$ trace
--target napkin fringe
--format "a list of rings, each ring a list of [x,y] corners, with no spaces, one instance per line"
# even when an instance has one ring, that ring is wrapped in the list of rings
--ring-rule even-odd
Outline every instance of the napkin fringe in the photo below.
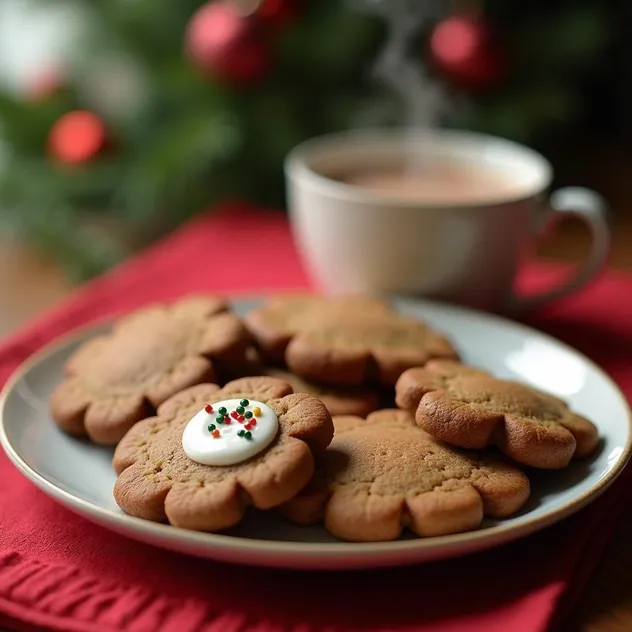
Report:
[[[96,632],[235,632],[251,628],[241,613],[217,612],[198,600],[168,598],[144,588],[125,586],[103,581],[73,566],[45,563],[28,558],[17,552],[0,552],[0,618],[2,613],[36,626],[38,630]],[[255,626],[262,632],[275,632],[276,627],[260,621]]]

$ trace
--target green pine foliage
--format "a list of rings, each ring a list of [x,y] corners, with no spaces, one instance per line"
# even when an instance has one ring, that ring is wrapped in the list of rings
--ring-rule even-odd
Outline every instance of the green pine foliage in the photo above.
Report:
[[[202,0],[91,0],[80,4],[91,11],[89,25],[63,88],[44,100],[31,101],[0,94],[0,140],[7,156],[0,168],[0,229],[14,231],[55,256],[75,277],[84,278],[106,269],[134,249],[168,231],[193,214],[225,198],[247,198],[264,205],[280,206],[283,202],[282,162],[288,150],[308,137],[362,123],[388,123],[397,120],[397,103],[370,80],[370,66],[384,40],[385,26],[377,16],[350,10],[342,0],[307,0],[296,20],[269,33],[273,65],[263,83],[241,88],[207,78],[183,54],[186,26]],[[490,10],[507,22],[507,37],[520,74],[488,94],[468,98],[468,106],[456,114],[456,123],[525,140],[553,121],[565,120],[576,105],[567,82],[560,82],[560,73],[572,79],[571,69],[593,61],[606,43],[603,11],[597,0],[568,11],[545,31],[532,20],[515,20],[516,3],[499,0],[490,3]],[[79,166],[63,166],[51,158],[46,142],[50,129],[62,114],[74,109],[90,109],[102,117],[109,131],[109,147],[94,160]],[[121,74],[129,64],[138,79],[139,96],[133,107],[118,109],[100,102],[94,85],[109,94],[102,63],[114,54],[121,62]],[[535,76],[529,87],[521,80],[531,73]]]

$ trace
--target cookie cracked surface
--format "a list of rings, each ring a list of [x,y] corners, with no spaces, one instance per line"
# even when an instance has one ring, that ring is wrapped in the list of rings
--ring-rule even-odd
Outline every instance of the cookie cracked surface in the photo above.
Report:
[[[227,310],[227,304],[221,298],[193,296],[168,305],[153,305],[134,312],[118,320],[110,333],[93,338],[81,346],[68,360],[63,381],[54,391],[51,398],[51,413],[58,425],[68,433],[79,436],[87,435],[94,443],[115,445],[133,424],[153,413],[158,405],[177,392],[192,385],[213,380],[215,376],[214,360],[223,363],[237,362],[244,354],[249,340],[249,334],[240,320]]]
[[[293,337],[286,350],[285,356],[287,364],[292,371],[306,378],[331,384],[356,385],[373,381],[392,386],[405,369],[422,365],[434,358],[458,358],[458,353],[447,338],[416,319],[390,314],[390,315],[354,317],[345,316],[330,320],[323,319],[312,327],[302,329]]]
[[[314,454],[324,451],[333,437],[332,417],[320,401],[306,394],[293,394],[289,384],[271,377],[254,377],[235,380],[222,387],[212,384],[196,385],[174,396],[159,407],[158,416],[138,422],[117,445],[112,463],[118,476],[114,490],[114,498],[122,510],[131,515],[198,531],[220,531],[240,522],[248,505],[263,509],[275,507],[291,498],[310,480],[314,470]],[[183,431],[191,419],[208,404],[234,398],[246,398],[264,403],[272,409],[278,418],[278,430],[275,440],[256,456],[240,463],[228,466],[203,465],[187,457],[182,446]]]
[[[459,450],[441,443],[417,427],[412,414],[401,410],[380,410],[363,419],[358,417],[334,417],[335,436],[330,446],[318,459],[317,474],[305,489],[281,508],[282,513],[291,520],[300,524],[311,524],[323,519],[326,529],[335,536],[348,541],[385,541],[397,539],[406,527],[420,536],[435,536],[467,531],[479,527],[484,517],[505,517],[519,510],[530,496],[529,481],[523,473],[498,457]]]
[[[571,411],[563,400],[517,382],[498,379],[483,371],[456,362],[434,361],[421,368],[414,368],[402,374],[396,385],[396,402],[399,407],[413,412],[419,426],[432,435],[448,443],[465,448],[481,448],[494,444],[504,453],[519,463],[538,468],[553,469],[566,467],[573,457],[585,457],[594,450],[598,442],[597,428],[587,419]]]
[[[287,294],[271,298],[258,308],[246,315],[245,321],[265,357],[279,361],[284,361],[285,350],[293,336],[299,331],[313,323],[318,323],[324,318],[336,318],[347,315],[388,315],[394,313],[388,304],[380,300],[362,296],[342,296],[328,297],[305,294]]]

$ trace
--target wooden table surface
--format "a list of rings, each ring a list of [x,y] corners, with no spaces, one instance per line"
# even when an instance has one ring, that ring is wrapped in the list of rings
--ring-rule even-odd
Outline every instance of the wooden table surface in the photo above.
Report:
[[[572,618],[564,628],[570,632],[632,632],[632,540],[629,536],[632,531],[632,506],[624,514],[584,597]],[[0,241],[0,337],[8,334],[27,319],[64,297],[71,289],[69,284],[55,267],[25,247]],[[589,245],[588,236],[581,225],[570,222],[539,252],[545,257],[559,260],[572,261],[580,260]],[[632,271],[632,216],[618,218],[612,262],[613,267]]]

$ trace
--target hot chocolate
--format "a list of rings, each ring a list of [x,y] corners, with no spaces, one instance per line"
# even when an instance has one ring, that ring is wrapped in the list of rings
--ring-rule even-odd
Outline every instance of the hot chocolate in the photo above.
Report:
[[[513,197],[518,197],[520,193],[520,183],[513,180],[502,170],[465,163],[438,163],[427,165],[417,170],[398,168],[365,168],[349,172],[337,178],[351,185],[367,189],[382,197],[388,197],[423,204],[470,204],[496,202]]]

